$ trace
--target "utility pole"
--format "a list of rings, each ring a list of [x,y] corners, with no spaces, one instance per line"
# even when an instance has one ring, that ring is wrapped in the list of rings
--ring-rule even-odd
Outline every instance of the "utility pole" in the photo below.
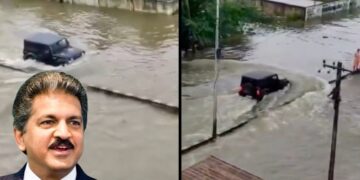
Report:
[[[335,161],[336,149],[337,131],[338,123],[339,107],[341,99],[340,95],[341,79],[341,74],[344,69],[342,67],[342,63],[340,62],[337,63],[336,67],[334,62],[333,65],[327,65],[324,59],[323,63],[323,67],[329,68],[337,70],[336,83],[334,88],[329,95],[330,95],[332,99],[334,102],[334,116],[333,120],[332,139],[331,146],[330,159],[328,176],[328,180],[333,180],[334,174]]]
[[[214,61],[214,66],[215,74],[213,88],[213,103],[214,101],[213,108],[213,124],[212,139],[215,140],[217,135],[217,91],[216,86],[219,74],[218,66],[219,52],[219,8],[220,4],[219,0],[216,0],[216,20],[215,39],[215,47],[214,56],[215,60]]]

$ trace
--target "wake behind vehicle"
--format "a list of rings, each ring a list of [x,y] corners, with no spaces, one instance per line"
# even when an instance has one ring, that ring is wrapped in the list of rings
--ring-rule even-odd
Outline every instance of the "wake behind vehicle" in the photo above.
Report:
[[[240,89],[238,93],[241,96],[246,96],[248,95],[257,100],[260,101],[264,96],[265,95],[278,90],[282,89],[290,83],[287,79],[279,79],[278,75],[275,73],[264,71],[254,71],[243,74],[242,77],[240,85]]]
[[[71,46],[66,38],[56,34],[50,33],[36,33],[24,39],[23,60],[32,59],[51,65],[56,66],[68,64],[77,59],[81,57],[86,52],[82,50]]]

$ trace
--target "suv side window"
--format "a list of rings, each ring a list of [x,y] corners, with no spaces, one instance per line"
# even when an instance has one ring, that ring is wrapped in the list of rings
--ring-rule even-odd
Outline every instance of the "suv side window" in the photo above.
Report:
[[[243,85],[247,83],[251,82],[248,78],[244,77],[242,77],[241,84]]]

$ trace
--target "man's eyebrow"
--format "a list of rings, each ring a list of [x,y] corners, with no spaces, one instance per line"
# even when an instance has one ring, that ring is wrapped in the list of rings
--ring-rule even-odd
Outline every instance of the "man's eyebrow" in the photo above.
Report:
[[[40,116],[39,119],[48,118],[52,119],[56,119],[56,117],[55,116],[51,114],[47,114],[47,115]]]
[[[82,116],[80,115],[81,116],[73,115],[75,116],[71,116],[68,118],[66,119],[70,120],[74,119],[78,119],[82,121]]]
[[[37,119],[40,119],[38,120],[46,118],[53,119],[57,119],[55,115],[49,114],[41,116]],[[65,119],[68,119],[66,120],[73,119],[78,119],[82,120],[82,116],[80,115],[75,115],[71,116]]]

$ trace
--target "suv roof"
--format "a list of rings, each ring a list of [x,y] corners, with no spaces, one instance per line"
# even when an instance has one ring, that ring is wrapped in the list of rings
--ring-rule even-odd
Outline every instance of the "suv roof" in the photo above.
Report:
[[[249,72],[242,75],[244,77],[253,79],[260,80],[266,78],[270,76],[276,75],[276,73],[264,71],[251,71],[253,72]]]
[[[55,43],[64,38],[56,34],[50,33],[36,33],[32,35],[26,38],[25,37],[25,41],[41,44],[48,45],[54,44]]]

